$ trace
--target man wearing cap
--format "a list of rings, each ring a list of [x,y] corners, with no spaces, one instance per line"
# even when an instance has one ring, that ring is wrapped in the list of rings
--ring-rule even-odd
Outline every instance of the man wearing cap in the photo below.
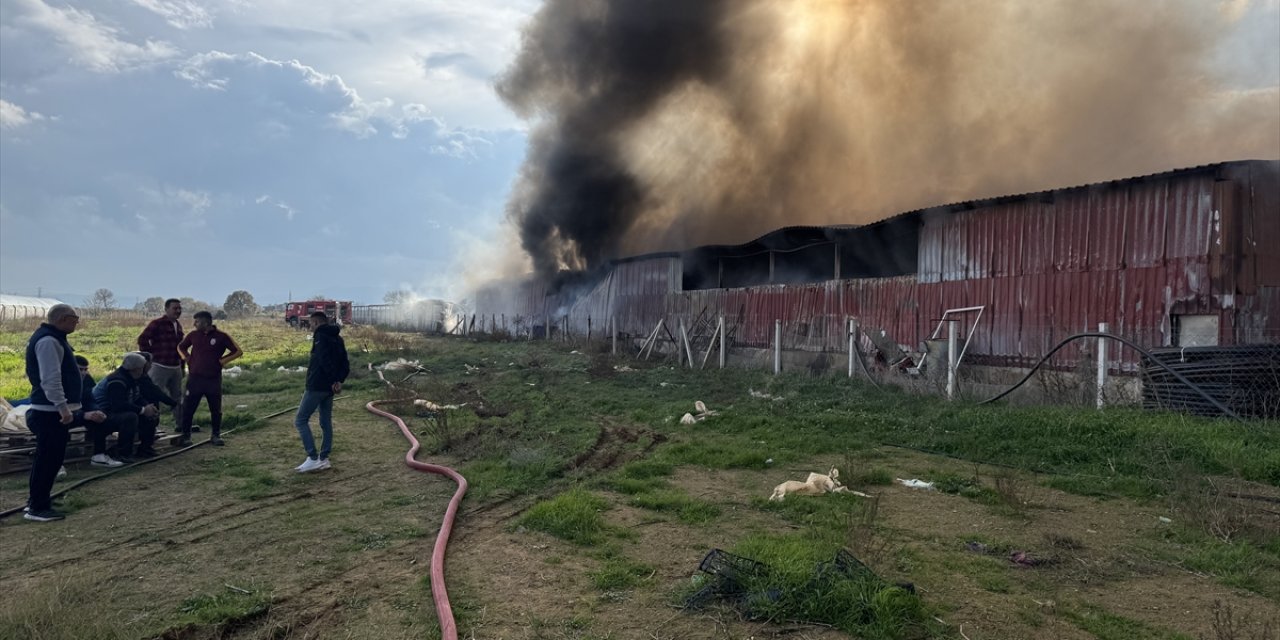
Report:
[[[145,374],[146,359],[138,353],[130,352],[125,355],[120,366],[95,386],[93,394],[98,407],[107,414],[107,419],[92,431],[94,452],[90,464],[107,467],[118,467],[126,463],[132,462],[135,434],[140,438],[140,452],[152,449],[155,437],[155,427],[158,422],[158,408],[153,404],[139,404],[138,380]],[[118,433],[117,449],[119,459],[114,459],[106,451],[106,436],[113,432]]]
[[[150,321],[137,339],[139,351],[152,354],[152,363],[148,373],[149,378],[169,396],[177,400],[172,412],[175,432],[181,425],[181,407],[183,372],[183,363],[176,348],[184,336],[184,331],[179,319],[183,311],[181,301],[175,298],[169,298],[165,303],[163,315]]]
[[[51,490],[63,462],[75,411],[81,408],[82,379],[67,336],[75,330],[80,317],[72,306],[60,303],[49,308],[46,319],[30,338],[25,353],[25,371],[32,388],[27,419],[28,428],[36,437],[36,446],[29,478],[29,501],[25,519],[40,522],[61,520],[66,516],[52,507]]]
[[[193,417],[202,397],[207,400],[210,412],[211,434],[210,442],[215,446],[224,446],[221,436],[222,369],[228,364],[242,355],[242,350],[230,336],[216,327],[209,312],[201,311],[194,315],[195,330],[187,334],[178,345],[178,351],[188,370],[188,380],[183,403],[184,407],[181,424],[182,434],[173,444],[180,446],[189,445]]]
[[[128,405],[138,408],[138,417],[137,432],[139,441],[137,450],[132,455],[136,458],[150,458],[158,455],[154,447],[159,420],[159,404],[173,408],[177,402],[165,393],[149,376],[150,369],[152,365],[152,354],[145,352],[136,353],[146,361],[143,370],[143,375],[133,379],[134,385],[128,389]],[[107,454],[116,458],[134,450],[132,440],[125,442],[123,436],[118,442],[115,452],[108,450]],[[147,410],[149,406],[157,411]]]

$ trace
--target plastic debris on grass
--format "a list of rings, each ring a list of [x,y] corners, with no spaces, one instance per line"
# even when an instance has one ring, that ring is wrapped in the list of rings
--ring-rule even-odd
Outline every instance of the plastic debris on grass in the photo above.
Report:
[[[698,400],[694,403],[696,414],[692,413],[684,413],[679,422],[683,425],[691,425],[704,420],[709,417],[715,416],[718,412],[713,410],[709,410],[703,401]]]
[[[376,368],[390,371],[403,370],[414,370],[422,368],[419,361],[415,360],[410,361],[403,358],[398,358],[394,361],[388,362]]]
[[[751,397],[773,401],[780,401],[784,400],[784,397],[779,395],[772,395],[762,391],[757,391],[753,389],[749,388],[749,394]]]
[[[447,410],[455,410],[467,406],[466,403],[460,404],[441,405],[425,399],[415,399],[413,403],[417,409],[429,412],[439,412]]]
[[[1007,556],[1009,562],[1020,567],[1033,567],[1056,563],[1055,558],[1047,558],[1034,555],[1029,551],[1015,549],[1010,551]],[[967,551],[983,555],[1004,555],[1001,550],[978,541],[967,541],[964,546]]]

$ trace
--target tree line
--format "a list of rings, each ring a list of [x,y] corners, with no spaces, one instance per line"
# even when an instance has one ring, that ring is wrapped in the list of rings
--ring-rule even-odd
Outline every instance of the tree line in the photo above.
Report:
[[[230,292],[220,308],[205,301],[187,297],[179,298],[183,306],[184,314],[188,315],[201,311],[207,311],[219,318],[251,316],[262,310],[249,292],[244,290]],[[90,298],[87,304],[88,308],[95,311],[108,311],[120,308],[113,292],[106,288],[99,288]],[[151,296],[131,307],[135,311],[157,314],[163,313],[165,297]]]

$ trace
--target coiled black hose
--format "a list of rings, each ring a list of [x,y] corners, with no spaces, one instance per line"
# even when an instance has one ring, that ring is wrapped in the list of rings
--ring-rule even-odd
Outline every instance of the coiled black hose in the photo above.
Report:
[[[1021,380],[1008,389],[993,397],[978,403],[979,405],[991,403],[1006,396],[1027,382],[1036,371],[1058,351],[1071,342],[1083,338],[1103,338],[1117,341],[1139,352],[1187,387],[1191,389],[1217,409],[1223,414],[1238,420],[1243,420],[1240,416],[1175,370],[1135,343],[1125,338],[1107,333],[1090,332],[1077,334],[1067,337],[1060,342],[1036,363]]]

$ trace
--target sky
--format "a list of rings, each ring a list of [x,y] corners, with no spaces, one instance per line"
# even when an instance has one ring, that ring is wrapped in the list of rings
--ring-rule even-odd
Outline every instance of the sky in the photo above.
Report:
[[[126,308],[147,297],[192,297],[218,305],[234,290],[248,290],[261,305],[320,295],[374,305],[391,290],[408,289],[421,296],[463,300],[482,274],[528,265],[508,218],[509,196],[518,187],[528,148],[546,109],[519,117],[498,97],[498,79],[518,62],[524,30],[542,5],[536,0],[3,0],[0,4],[0,293],[59,297],[74,304],[104,287]],[[1206,0],[1230,18],[1207,52],[1215,86],[1230,95],[1262,95],[1271,105],[1280,86],[1280,0]],[[1156,8],[1196,4],[1192,0],[1151,0]],[[678,184],[693,184],[685,171],[664,171]],[[793,0],[806,6],[830,8],[835,0]],[[591,15],[591,3],[557,0],[548,6],[572,4]],[[1007,24],[1019,33],[1015,14]],[[660,157],[662,167],[680,167]]]
[[[151,296],[193,297],[220,305],[233,290],[248,290],[261,305],[318,295],[379,304],[387,291],[405,288],[433,298],[464,296],[457,273],[467,270],[465,249],[489,243],[501,231],[504,203],[524,154],[527,127],[494,95],[493,80],[515,56],[522,26],[538,6],[529,0],[386,0],[285,2],[281,0],[5,0],[0,6],[0,292],[57,297],[76,303],[100,288],[109,288],[123,307]]]

